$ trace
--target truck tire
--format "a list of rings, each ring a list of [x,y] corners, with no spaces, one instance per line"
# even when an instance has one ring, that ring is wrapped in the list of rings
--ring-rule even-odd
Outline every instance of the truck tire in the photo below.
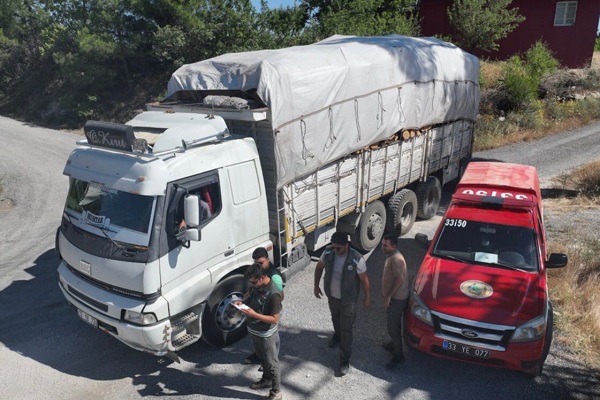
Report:
[[[386,209],[382,202],[377,200],[369,204],[363,214],[361,215],[360,220],[355,232],[351,238],[352,245],[359,250],[365,251],[369,251],[378,245],[385,231],[386,221]]]
[[[386,230],[390,233],[395,233],[400,236],[404,235],[410,231],[415,221],[417,213],[417,198],[414,192],[408,189],[403,189],[396,193],[388,200],[387,205],[388,218],[387,221]]]
[[[202,325],[203,340],[212,345],[218,347],[225,347],[237,341],[242,338],[247,334],[246,323],[246,316],[234,307],[232,303],[237,300],[241,300],[248,289],[247,281],[242,275],[238,274],[226,278],[217,284],[208,300],[203,314]]]
[[[435,176],[430,176],[423,182],[419,182],[415,192],[417,199],[417,216],[422,219],[430,219],[435,216],[439,208],[442,193],[440,181]]]

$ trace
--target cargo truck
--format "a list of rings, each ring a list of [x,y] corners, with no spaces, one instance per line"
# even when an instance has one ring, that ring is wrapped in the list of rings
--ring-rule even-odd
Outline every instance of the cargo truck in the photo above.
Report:
[[[245,335],[245,317],[232,304],[247,290],[243,272],[252,262],[251,253],[259,246],[267,248],[274,263],[288,279],[310,263],[309,253],[326,245],[335,230],[347,231],[356,247],[367,252],[377,245],[385,230],[408,233],[417,215],[425,219],[434,216],[439,205],[441,185],[456,178],[461,165],[471,154],[474,122],[479,103],[478,60],[454,46],[433,38],[412,38],[395,35],[382,37],[335,36],[309,46],[231,54],[183,66],[172,75],[165,100],[147,105],[147,110],[124,124],[90,121],[85,124],[85,138],[68,158],[64,171],[70,182],[62,220],[56,236],[56,248],[61,257],[58,286],[82,319],[133,348],[157,355],[170,355],[202,338],[216,346],[226,346]]]
[[[517,370],[535,376],[540,375],[551,345],[553,326],[553,308],[548,294],[547,269],[564,267],[567,263],[567,256],[559,253],[548,254],[541,191],[536,169],[532,166],[494,162],[470,162],[457,186],[449,206],[432,241],[422,234],[416,234],[416,240],[428,250],[416,277],[406,316],[406,341],[417,349],[441,357],[460,359],[474,363]]]

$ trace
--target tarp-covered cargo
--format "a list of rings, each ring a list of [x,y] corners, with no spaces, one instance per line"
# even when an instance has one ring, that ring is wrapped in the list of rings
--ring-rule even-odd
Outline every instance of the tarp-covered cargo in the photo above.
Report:
[[[178,91],[242,91],[255,93],[270,110],[270,119],[275,138],[277,166],[277,186],[280,187],[350,153],[385,139],[404,129],[419,129],[462,119],[475,120],[479,102],[479,60],[453,45],[434,38],[417,38],[394,35],[379,37],[361,37],[336,35],[315,44],[281,49],[227,54],[192,64],[185,65],[176,71],[169,82],[167,98],[173,98]]]

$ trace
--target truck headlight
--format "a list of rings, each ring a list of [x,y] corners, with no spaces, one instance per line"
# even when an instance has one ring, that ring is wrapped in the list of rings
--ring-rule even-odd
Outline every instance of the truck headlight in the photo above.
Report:
[[[150,325],[156,323],[157,319],[154,313],[141,313],[133,311],[126,310],[123,319],[134,324],[141,325]]]
[[[409,309],[412,315],[423,322],[427,324],[432,326],[433,324],[430,310],[414,291],[412,292],[409,301]]]
[[[541,339],[544,334],[546,330],[546,324],[547,320],[543,314],[523,324],[516,329],[510,342],[524,342],[533,341]]]

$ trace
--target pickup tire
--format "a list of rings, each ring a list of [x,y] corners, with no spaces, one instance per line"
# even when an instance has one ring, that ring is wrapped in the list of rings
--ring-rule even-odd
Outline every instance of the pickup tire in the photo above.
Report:
[[[377,200],[368,205],[364,213],[361,214],[360,220],[355,232],[351,238],[352,245],[359,250],[366,251],[368,252],[377,246],[381,240],[384,234],[386,225],[386,209],[383,203]]]
[[[415,192],[417,199],[417,216],[422,219],[430,219],[435,216],[439,208],[442,193],[440,181],[435,176],[429,176],[426,181],[418,183]]]
[[[218,347],[225,347],[241,339],[247,334],[246,321],[246,316],[233,306],[233,302],[237,300],[241,300],[248,289],[247,281],[240,273],[226,278],[217,284],[208,300],[204,311],[202,320],[203,340],[212,345]]]
[[[544,364],[549,353],[553,337],[553,308],[551,303],[549,303],[548,319],[547,324],[545,336],[545,341],[542,356],[535,368],[531,371],[528,371],[528,374],[534,377],[540,376],[542,373]]]
[[[390,233],[395,233],[400,236],[404,235],[410,231],[415,221],[417,213],[417,198],[414,192],[408,189],[402,189],[390,198],[387,203],[387,209],[388,217],[386,226],[386,230]]]

